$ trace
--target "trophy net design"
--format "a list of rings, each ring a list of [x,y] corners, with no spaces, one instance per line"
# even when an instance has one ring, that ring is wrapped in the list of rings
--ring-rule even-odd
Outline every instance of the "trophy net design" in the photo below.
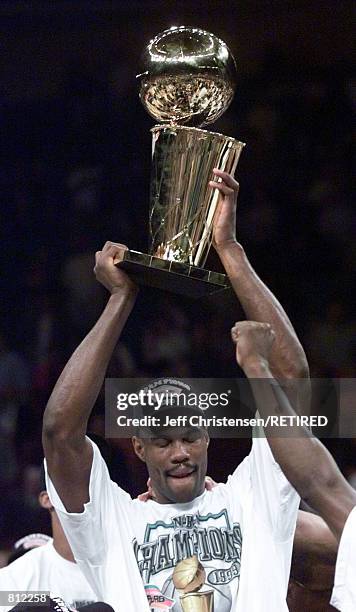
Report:
[[[226,275],[203,269],[212,241],[212,227],[219,196],[218,191],[210,188],[208,182],[214,178],[213,167],[234,174],[244,144],[230,137],[200,129],[220,117],[231,102],[234,93],[236,68],[233,57],[225,43],[214,35],[200,29],[183,27],[172,27],[156,36],[145,49],[143,60],[145,71],[138,76],[141,80],[140,98],[147,111],[162,124],[152,127],[152,165],[150,211],[150,230],[151,240],[149,256],[130,251],[123,256],[122,267],[134,276],[138,282],[197,297],[228,288],[229,284]]]
[[[237,164],[240,148],[234,139],[194,128],[170,126],[157,126],[152,129],[154,150],[152,170],[150,226],[152,242],[150,251],[153,255],[164,259],[187,263],[195,266],[204,265],[211,243],[211,229],[218,198],[218,192],[211,189],[208,184],[213,175],[213,167],[233,173]]]

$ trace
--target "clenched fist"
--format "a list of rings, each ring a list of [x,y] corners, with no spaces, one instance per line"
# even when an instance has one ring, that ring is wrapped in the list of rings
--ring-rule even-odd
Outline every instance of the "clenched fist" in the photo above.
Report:
[[[236,359],[241,368],[245,371],[249,366],[257,364],[264,365],[268,367],[269,357],[273,343],[275,339],[275,334],[270,324],[251,321],[243,321],[235,323],[231,331],[232,338],[236,346]]]
[[[129,278],[127,274],[115,265],[122,260],[122,255],[125,250],[127,250],[127,246],[120,244],[107,241],[102,250],[96,252],[94,272],[98,281],[112,294],[118,292],[137,293],[137,287],[133,281]]]

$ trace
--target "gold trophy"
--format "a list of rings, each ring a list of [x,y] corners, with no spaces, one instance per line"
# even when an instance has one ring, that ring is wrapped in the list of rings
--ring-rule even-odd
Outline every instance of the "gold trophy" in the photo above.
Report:
[[[118,265],[128,272],[136,282],[195,297],[204,296],[230,287],[226,275],[203,269],[212,241],[212,227],[219,195],[218,190],[212,190],[207,183],[214,178],[213,167],[234,174],[244,144],[230,137],[200,129],[200,126],[209,124],[221,116],[231,102],[234,93],[236,69],[233,56],[224,42],[212,34],[200,29],[181,26],[171,28],[157,35],[148,45],[143,56],[144,72],[138,76],[141,82],[140,98],[147,111],[162,124],[153,127],[150,214],[149,220],[151,240],[149,255],[130,250],[122,251],[122,259]]]
[[[183,612],[214,612],[214,591],[210,590],[201,592],[200,590],[205,582],[205,570],[198,560],[196,555],[181,561],[176,565],[173,574],[173,583],[175,587],[181,593],[180,601]]]

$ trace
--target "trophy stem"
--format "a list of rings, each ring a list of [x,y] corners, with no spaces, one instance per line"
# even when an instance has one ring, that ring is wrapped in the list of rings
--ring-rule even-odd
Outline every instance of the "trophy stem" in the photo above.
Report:
[[[214,590],[209,591],[201,592],[188,593],[180,597],[180,600],[183,612],[214,612]]]

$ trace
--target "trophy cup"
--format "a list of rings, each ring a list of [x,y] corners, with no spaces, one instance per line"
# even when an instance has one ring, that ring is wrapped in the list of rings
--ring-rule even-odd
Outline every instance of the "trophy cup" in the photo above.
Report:
[[[149,255],[130,250],[123,251],[118,265],[127,272],[136,282],[194,297],[199,297],[229,288],[229,282],[226,275],[203,269],[212,240],[212,226],[219,196],[218,190],[212,190],[207,183],[214,178],[213,167],[234,174],[244,144],[230,137],[204,130],[200,127],[212,122],[222,115],[231,102],[234,93],[236,68],[233,56],[224,42],[212,34],[199,29],[181,26],[171,28],[157,35],[146,48],[143,58],[145,71],[137,77],[141,80],[140,98],[147,111],[162,124],[153,127],[150,214],[149,220],[151,241]]]
[[[180,601],[183,612],[214,612],[214,591],[210,590],[201,592],[200,589],[204,584],[205,580],[205,571],[203,567],[199,562],[196,555],[181,561],[176,565],[173,574],[173,583],[175,587],[181,593]]]

